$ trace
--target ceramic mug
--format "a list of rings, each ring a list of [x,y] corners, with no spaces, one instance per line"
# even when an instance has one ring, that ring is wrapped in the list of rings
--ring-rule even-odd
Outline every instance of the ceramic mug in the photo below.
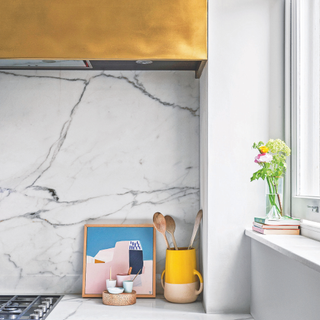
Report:
[[[124,280],[123,283],[124,292],[129,293],[131,293],[133,288],[133,281],[131,280]]]
[[[180,248],[176,250],[173,248],[166,250],[166,258],[165,269],[162,273],[161,278],[161,283],[164,290],[164,296],[166,300],[176,303],[189,303],[195,301],[203,289],[203,280],[201,274],[196,269],[196,252],[194,248],[188,250],[188,248]],[[165,274],[165,283],[162,282]],[[199,284],[198,277],[200,281],[200,287]]]
[[[123,285],[123,281],[126,280],[131,280],[131,279],[130,275],[126,274],[117,274],[117,287],[122,287]]]
[[[106,288],[109,289],[107,288],[112,288],[116,286],[116,280],[114,280],[110,279],[112,280],[108,279],[106,281]]]

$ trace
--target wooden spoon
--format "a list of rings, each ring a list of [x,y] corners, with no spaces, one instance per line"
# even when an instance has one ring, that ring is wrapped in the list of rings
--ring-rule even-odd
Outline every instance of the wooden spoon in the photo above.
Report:
[[[134,281],[139,274],[141,270],[141,268],[133,279],[132,282]]]
[[[203,215],[203,211],[201,210],[200,209],[196,217],[195,221],[192,235],[188,249],[191,249],[198,229]]]
[[[132,271],[132,267],[130,267],[127,274],[130,275]]]
[[[156,212],[153,216],[153,223],[155,227],[163,236],[166,242],[167,248],[170,249],[170,247],[167,239],[166,236],[165,231],[166,233],[166,221],[164,217],[160,212]]]
[[[165,216],[166,224],[166,231],[170,234],[171,234],[175,249],[175,250],[179,250],[178,249],[174,235],[175,229],[176,227],[174,219],[169,215],[167,215]]]

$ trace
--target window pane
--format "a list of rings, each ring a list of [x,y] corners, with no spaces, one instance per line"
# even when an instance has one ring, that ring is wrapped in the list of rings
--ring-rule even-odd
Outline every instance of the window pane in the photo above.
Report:
[[[300,0],[299,2],[298,57],[298,64],[297,68],[298,76],[297,119],[297,196],[320,197],[320,177],[319,173],[320,151],[320,147],[319,100],[320,72],[319,68],[320,64],[319,49],[319,24],[320,0]]]

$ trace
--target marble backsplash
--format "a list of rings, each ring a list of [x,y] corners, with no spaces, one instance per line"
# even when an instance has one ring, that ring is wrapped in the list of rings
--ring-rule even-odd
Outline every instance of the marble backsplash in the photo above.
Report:
[[[83,225],[90,223],[152,223],[153,213],[157,211],[174,216],[177,225],[176,234],[178,245],[187,246],[191,236],[194,220],[199,208],[199,83],[192,72],[157,72],[17,71],[0,71],[0,293],[80,293],[82,285]],[[160,234],[157,234],[157,283],[164,267],[165,255],[165,244]],[[161,290],[158,282],[157,291]]]

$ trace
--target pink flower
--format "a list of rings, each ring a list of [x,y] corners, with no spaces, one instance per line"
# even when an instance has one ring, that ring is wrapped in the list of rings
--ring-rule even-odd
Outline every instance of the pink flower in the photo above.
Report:
[[[263,153],[264,154],[259,154],[255,157],[255,161],[253,162],[258,163],[268,163],[272,161],[273,157],[271,154],[267,154]]]

